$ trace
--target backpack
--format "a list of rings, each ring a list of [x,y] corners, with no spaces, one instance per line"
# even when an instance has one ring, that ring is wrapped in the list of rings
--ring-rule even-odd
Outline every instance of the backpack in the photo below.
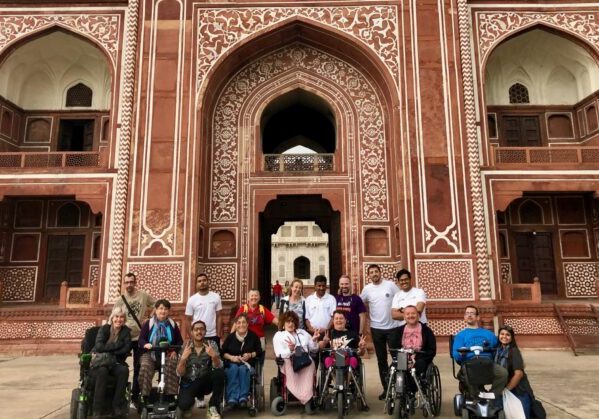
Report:
[[[265,315],[265,310],[263,305],[259,304],[259,310],[260,314],[264,319]],[[244,304],[242,307],[242,312],[245,313],[249,313],[249,306],[248,304]]]

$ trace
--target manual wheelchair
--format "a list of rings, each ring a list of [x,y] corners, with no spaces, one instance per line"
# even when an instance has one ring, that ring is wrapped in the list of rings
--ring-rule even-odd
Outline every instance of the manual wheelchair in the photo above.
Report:
[[[359,360],[357,350],[350,348],[341,348],[339,349],[325,349],[321,351],[321,357],[320,361],[321,371],[321,378],[319,387],[318,406],[323,409],[336,407],[339,419],[347,416],[354,400],[358,411],[368,411],[369,408],[366,402],[364,388],[364,364]],[[325,358],[330,355],[334,356],[334,364],[328,368],[325,367]],[[352,356],[358,359],[358,367],[355,369],[351,366],[349,361]]]
[[[421,409],[424,417],[439,415],[441,409],[442,393],[440,374],[436,365],[431,362],[428,366],[423,376],[418,376],[412,358],[416,351],[403,349],[390,349],[392,361],[389,371],[386,389],[385,414],[392,415],[399,419],[405,419],[414,414],[416,409]],[[413,379],[416,391],[411,390],[408,384],[409,379]]]
[[[282,357],[278,357],[275,359],[277,366],[277,376],[272,378],[270,382],[270,400],[271,412],[276,416],[284,415],[290,402],[299,402],[295,396],[287,389],[287,376],[282,372],[282,367],[285,361]],[[316,403],[318,396],[318,390],[316,376],[316,370],[315,372],[312,385],[313,385],[313,395],[312,400],[305,405],[306,414],[313,414],[317,408]]]

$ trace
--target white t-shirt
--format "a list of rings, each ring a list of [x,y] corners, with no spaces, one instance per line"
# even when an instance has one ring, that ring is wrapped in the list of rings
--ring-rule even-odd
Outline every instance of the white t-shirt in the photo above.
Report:
[[[407,292],[400,290],[394,297],[392,303],[392,308],[395,309],[404,308],[410,305],[417,306],[417,303],[422,302],[426,303],[426,296],[425,291],[419,288],[413,287]],[[425,307],[420,316],[420,321],[427,324],[426,309]],[[400,325],[405,324],[405,320],[400,321]]]
[[[321,298],[320,298],[314,293],[305,299],[305,306],[306,310],[305,317],[310,323],[313,328],[326,329],[329,324],[337,305],[336,300],[331,294],[327,293]]]
[[[206,337],[213,337],[217,336],[216,331],[216,312],[222,310],[222,304],[220,296],[216,293],[211,291],[204,295],[197,293],[190,297],[186,306],[185,315],[193,316],[192,323],[198,320],[203,320],[206,324]]]
[[[372,328],[385,330],[399,327],[399,322],[392,319],[391,314],[391,307],[393,299],[396,293],[399,292],[399,288],[391,281],[387,280],[382,280],[376,285],[371,283],[364,287],[360,296],[365,304],[368,304],[369,309],[370,327]]]

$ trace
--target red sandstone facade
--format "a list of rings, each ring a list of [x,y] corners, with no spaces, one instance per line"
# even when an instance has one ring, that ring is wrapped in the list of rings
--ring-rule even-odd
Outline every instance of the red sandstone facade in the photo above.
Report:
[[[11,348],[27,342],[75,343],[87,327],[103,320],[107,307],[119,296],[122,274],[135,271],[142,288],[181,307],[194,291],[195,274],[206,271],[228,308],[239,304],[249,288],[269,289],[270,237],[284,221],[315,220],[331,238],[331,279],[347,272],[359,289],[364,285],[366,265],[378,263],[388,279],[401,267],[409,268],[430,299],[430,325],[438,335],[449,335],[461,328],[463,305],[473,302],[483,307],[485,323],[507,322],[522,334],[554,344],[564,344],[562,327],[549,298],[575,302],[597,296],[599,206],[594,195],[598,188],[599,94],[596,90],[574,104],[488,105],[485,80],[488,60],[502,43],[540,28],[587,50],[599,73],[599,7],[558,1],[554,4],[451,1],[367,2],[231,2],[219,4],[188,0],[131,0],[87,2],[0,2],[0,73],[23,47],[57,31],[94,47],[103,56],[110,75],[108,107],[29,109],[0,90],[0,226],[1,338]],[[331,157],[305,169],[275,159],[282,155],[265,147],[265,126],[291,103],[325,114],[334,128]],[[68,129],[84,131],[83,151],[61,147]],[[533,122],[538,143],[523,145],[513,127]],[[598,333],[594,318],[580,318],[578,325],[585,333]],[[510,284],[531,283],[534,276],[540,277],[541,302],[534,286],[512,288]],[[570,311],[584,312],[584,306],[573,304]],[[63,119],[94,122],[62,123]]]

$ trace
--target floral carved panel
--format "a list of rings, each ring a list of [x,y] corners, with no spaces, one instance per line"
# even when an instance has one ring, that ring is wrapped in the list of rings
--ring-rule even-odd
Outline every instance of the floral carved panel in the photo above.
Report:
[[[197,75],[197,85],[199,89],[206,75],[217,60],[237,43],[261,30],[288,20],[302,18],[323,24],[352,36],[375,52],[389,70],[398,85],[399,72],[398,19],[396,6],[378,5],[368,5],[366,6],[319,7],[263,7],[229,8],[199,8],[197,12],[198,26]]]
[[[97,41],[105,50],[115,64],[117,60],[120,22],[121,18],[119,14],[58,14],[56,15],[0,15],[0,51],[13,42],[34,32],[53,26],[62,27],[74,31]]]
[[[542,24],[565,31],[585,39],[591,44],[597,46],[599,45],[599,13],[593,13],[533,12],[483,12],[477,13],[477,22],[479,38],[479,46],[481,61],[483,61],[492,49],[507,36],[515,31],[538,24]]]
[[[338,86],[352,101],[358,121],[358,126],[353,138],[359,138],[359,174],[362,203],[361,204],[362,220],[388,221],[388,194],[385,147],[384,116],[381,103],[375,91],[368,81],[357,69],[333,56],[300,43],[297,43],[259,59],[240,70],[225,86],[218,100],[213,120],[214,128],[212,143],[211,222],[236,222],[238,218],[239,168],[239,149],[245,149],[240,129],[240,114],[246,101],[260,86],[285,73],[296,72],[298,79],[303,74],[310,74]]]

